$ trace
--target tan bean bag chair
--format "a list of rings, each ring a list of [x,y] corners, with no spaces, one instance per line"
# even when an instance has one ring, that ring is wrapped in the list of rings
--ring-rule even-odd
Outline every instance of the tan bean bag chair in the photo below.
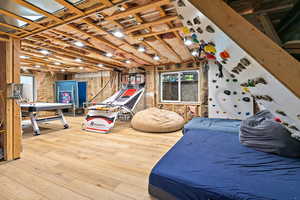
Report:
[[[137,130],[145,132],[153,132],[157,133],[168,132],[173,132],[182,129],[184,124],[184,120],[180,115],[175,112],[170,111],[156,108],[150,108],[139,112],[135,114],[131,122],[132,127]]]

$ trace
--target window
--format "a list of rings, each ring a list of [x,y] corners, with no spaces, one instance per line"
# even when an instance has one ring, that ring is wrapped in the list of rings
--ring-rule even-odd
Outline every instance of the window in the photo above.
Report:
[[[23,85],[23,93],[22,98],[30,102],[34,102],[35,100],[35,89],[34,78],[33,76],[29,76],[28,74],[28,76],[22,75],[21,78],[21,82]]]
[[[164,102],[198,102],[199,79],[199,75],[198,71],[193,70],[195,71],[188,71],[174,72],[162,73],[160,77],[161,101]]]

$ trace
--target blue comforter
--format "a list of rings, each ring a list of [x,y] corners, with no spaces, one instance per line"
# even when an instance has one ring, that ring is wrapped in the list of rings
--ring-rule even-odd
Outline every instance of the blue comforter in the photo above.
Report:
[[[152,170],[149,181],[149,192],[160,199],[171,199],[165,196],[173,197],[180,200],[282,200],[300,200],[300,160],[282,157],[257,151],[243,146],[239,142],[238,135],[239,121],[233,120],[213,120],[200,118],[196,118],[186,125],[184,129],[185,134],[179,141],[157,164]],[[158,192],[152,192],[151,187],[157,188],[165,194]],[[204,123],[206,127],[200,127],[199,122]],[[220,128],[220,124],[224,125],[224,129]],[[219,121],[216,125],[213,121]]]

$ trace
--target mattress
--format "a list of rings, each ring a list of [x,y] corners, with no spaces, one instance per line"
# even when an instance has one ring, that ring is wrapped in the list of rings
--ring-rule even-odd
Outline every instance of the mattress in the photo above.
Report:
[[[183,130],[183,132],[184,134],[190,132],[190,131],[211,130],[219,131],[231,133],[235,133],[239,131],[240,126],[241,122],[240,120],[227,119],[209,118],[205,118],[197,117],[199,118],[194,118],[187,124],[185,126]]]
[[[199,119],[190,121],[185,127],[185,134],[156,165],[151,172],[149,180],[149,193],[159,199],[164,200],[251,200],[300,200],[300,160],[282,157],[275,155],[257,151],[243,146],[239,142],[238,135],[238,131],[226,131],[210,129],[195,129],[200,124],[195,124]],[[225,124],[231,122],[220,120]],[[221,127],[215,123],[216,128]],[[235,120],[230,123],[237,123]]]

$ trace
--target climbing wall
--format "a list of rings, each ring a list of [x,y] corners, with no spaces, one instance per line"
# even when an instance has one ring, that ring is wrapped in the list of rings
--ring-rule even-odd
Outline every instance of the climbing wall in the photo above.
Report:
[[[249,55],[232,40],[229,37],[198,10],[187,0],[175,0],[174,4],[180,17],[183,20],[185,27],[183,31],[185,39],[192,38],[194,45],[201,46],[201,39],[203,43],[209,43],[216,48],[215,49],[214,56],[209,56],[209,59],[215,59],[214,63],[218,63],[218,67],[221,65],[224,71],[226,71],[233,77],[237,79],[240,86],[243,91],[248,92],[254,97],[260,107],[270,110],[273,114],[280,118],[282,122],[292,133],[293,137],[300,139],[300,100],[273,76],[267,71],[253,58]],[[244,39],[247,39],[246,34]],[[226,58],[224,60],[224,53]],[[211,112],[214,109],[210,109]]]
[[[213,62],[209,62],[210,67],[208,73],[208,86],[209,96],[208,103],[209,117],[212,118],[238,119],[244,119],[252,115],[253,115],[253,99],[250,94],[242,90],[238,81],[235,77],[231,77],[229,72],[225,70],[220,72],[217,66]],[[220,73],[223,75],[222,78],[219,77]]]

